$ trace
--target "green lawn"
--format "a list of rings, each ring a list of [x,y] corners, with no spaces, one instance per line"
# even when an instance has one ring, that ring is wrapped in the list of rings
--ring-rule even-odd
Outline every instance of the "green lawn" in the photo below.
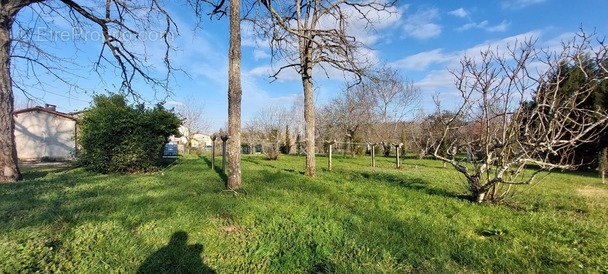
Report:
[[[302,176],[305,157],[281,156],[279,161],[266,161],[260,156],[243,155],[243,189],[237,194],[224,190],[221,176],[210,168],[210,160],[207,156],[181,159],[158,174],[124,176],[91,174],[78,169],[45,169],[25,170],[26,182],[0,185],[0,273],[39,272],[96,273],[158,273],[164,269],[175,272],[262,273],[382,273],[386,272],[447,273],[576,273],[608,273],[608,184],[603,185],[597,175],[556,173],[546,177],[537,185],[518,188],[513,199],[504,205],[473,204],[462,198],[466,191],[462,178],[451,168],[442,168],[439,161],[406,159],[400,170],[393,169],[393,159],[378,157],[378,168],[369,167],[369,157],[334,159],[333,172],[326,171],[326,157],[317,157],[318,177],[313,179]]]

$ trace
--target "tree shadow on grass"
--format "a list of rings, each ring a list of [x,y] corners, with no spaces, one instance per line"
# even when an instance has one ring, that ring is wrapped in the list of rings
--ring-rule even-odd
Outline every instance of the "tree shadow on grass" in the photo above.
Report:
[[[199,158],[203,159],[206,164],[207,164],[208,168],[212,168],[212,163],[210,159],[208,157],[204,156],[200,155],[202,156],[199,156]]]
[[[212,162],[211,161],[208,157],[204,156],[198,156],[203,159],[209,168],[213,168],[214,169],[214,170],[220,177],[225,184],[227,183],[227,175],[222,171],[221,166],[221,161],[219,162],[220,166],[218,168],[218,161],[216,161],[216,163],[214,167],[212,166]]]
[[[447,189],[442,188],[424,179],[407,176],[404,174],[395,174],[387,172],[344,169],[338,167],[331,171],[336,176],[345,176],[349,179],[355,181],[359,180],[381,182],[391,185],[398,186],[435,196],[451,197],[463,200],[471,201],[470,195]],[[285,173],[281,173],[280,171],[295,175],[301,175],[304,173],[296,170],[273,165],[271,162],[258,159],[248,158],[242,160],[261,166],[270,168],[276,172],[271,172],[267,170],[258,171],[254,180],[257,180],[269,183],[277,182],[288,181]],[[319,169],[328,172],[326,168]]]
[[[168,244],[150,255],[142,264],[136,273],[140,274],[149,273],[216,273],[216,271],[204,264],[201,258],[203,250],[203,245],[199,244],[187,245],[188,234],[183,231],[178,231],[173,234]]]
[[[355,174],[358,174],[366,180],[374,180],[386,182],[386,183],[401,186],[409,189],[418,191],[426,193],[430,195],[434,195],[446,197],[453,197],[458,199],[471,201],[470,195],[461,194],[444,189],[434,187],[431,183],[425,180],[418,178],[409,178],[399,175],[387,173],[365,172],[355,172]]]
[[[23,179],[25,181],[34,180],[45,177],[50,174],[63,172],[68,171],[75,168],[69,164],[65,166],[60,166],[38,167],[25,167],[21,168]]]
[[[279,163],[279,161],[275,161],[267,160],[268,159],[261,160],[258,158],[247,157],[249,158],[244,158],[241,160],[245,161],[258,165],[271,168],[273,169],[280,170],[291,173],[302,175],[306,174],[305,173],[304,171],[299,171],[292,168],[284,168],[270,164],[272,162]]]

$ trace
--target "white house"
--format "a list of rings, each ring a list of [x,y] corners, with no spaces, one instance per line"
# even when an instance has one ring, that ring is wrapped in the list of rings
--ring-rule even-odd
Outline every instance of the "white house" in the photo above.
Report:
[[[45,107],[36,106],[36,107],[14,111],[15,129],[15,138],[18,158],[23,161],[34,160],[39,160],[46,158],[57,160],[69,160],[73,158],[76,150],[77,119],[72,115],[56,111],[56,106],[47,104]]]
[[[210,135],[198,133],[191,134],[190,129],[185,126],[181,125],[178,129],[181,137],[173,136],[173,135],[169,137],[169,142],[178,144],[178,150],[184,152],[188,143],[189,141],[191,148],[195,148],[206,149],[211,147],[212,141]],[[185,136],[189,136],[190,140]]]
[[[199,133],[197,133],[193,135],[191,142],[192,147],[203,148],[201,149],[206,149],[212,145],[212,141],[210,135],[203,134]]]

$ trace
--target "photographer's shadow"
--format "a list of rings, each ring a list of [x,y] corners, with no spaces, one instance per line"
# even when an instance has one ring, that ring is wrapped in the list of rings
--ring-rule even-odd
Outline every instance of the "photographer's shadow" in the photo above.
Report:
[[[215,271],[207,266],[202,262],[201,255],[203,251],[203,245],[199,244],[187,245],[188,234],[183,231],[178,231],[173,234],[168,244],[152,254],[145,260],[136,273],[216,273]]]

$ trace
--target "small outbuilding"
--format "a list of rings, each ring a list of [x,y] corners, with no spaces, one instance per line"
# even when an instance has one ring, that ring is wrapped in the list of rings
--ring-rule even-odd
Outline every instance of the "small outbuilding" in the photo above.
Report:
[[[15,129],[15,138],[17,150],[17,154],[20,161],[38,161],[47,159],[61,161],[70,160],[74,158],[76,150],[77,120],[74,115],[56,111],[56,106],[47,104],[45,107],[38,106],[14,111]]]

